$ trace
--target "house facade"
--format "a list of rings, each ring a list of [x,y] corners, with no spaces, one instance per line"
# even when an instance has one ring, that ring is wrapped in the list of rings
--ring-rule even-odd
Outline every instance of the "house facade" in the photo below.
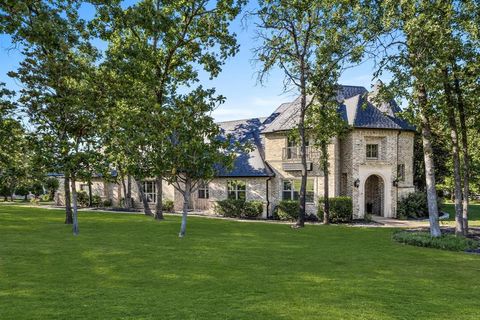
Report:
[[[413,181],[413,154],[415,129],[397,115],[402,111],[395,102],[381,103],[374,103],[378,88],[369,93],[364,87],[350,86],[341,86],[337,97],[339,114],[348,124],[350,129],[344,136],[332,138],[328,146],[329,156],[329,197],[342,196],[352,197],[354,218],[363,218],[367,213],[389,217],[395,217],[397,200],[414,190]],[[192,194],[191,209],[197,211],[213,212],[215,204],[218,200],[230,198],[261,201],[264,205],[263,218],[271,217],[275,208],[281,200],[298,200],[301,177],[301,163],[299,146],[289,138],[289,132],[296,129],[298,123],[300,99],[280,105],[269,117],[224,122],[218,123],[224,134],[230,134],[242,144],[250,144],[249,152],[238,152],[232,171],[220,171],[215,179],[203,184]],[[307,212],[314,215],[317,211],[318,198],[323,197],[324,183],[324,176],[319,163],[319,152],[311,146],[307,146]],[[113,203],[118,205],[123,197],[122,184],[107,183],[98,178],[94,183],[96,192],[105,199],[112,199]],[[164,198],[174,201],[175,210],[181,210],[184,198],[170,185],[163,183]],[[155,187],[154,181],[142,181],[145,193],[152,205],[156,202]],[[136,206],[141,207],[138,190],[133,182],[132,191]],[[62,187],[56,200],[61,204],[62,200]],[[79,183],[78,190],[85,189],[85,184]]]

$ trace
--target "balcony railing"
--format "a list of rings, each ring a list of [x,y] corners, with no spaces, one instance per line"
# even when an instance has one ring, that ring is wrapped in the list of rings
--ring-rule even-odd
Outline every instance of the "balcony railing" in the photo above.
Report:
[[[293,147],[287,147],[283,148],[282,153],[282,159],[285,160],[300,160],[301,158],[301,148],[297,146]],[[306,157],[307,159],[311,159],[314,157],[315,151],[311,148],[308,146],[306,146]]]

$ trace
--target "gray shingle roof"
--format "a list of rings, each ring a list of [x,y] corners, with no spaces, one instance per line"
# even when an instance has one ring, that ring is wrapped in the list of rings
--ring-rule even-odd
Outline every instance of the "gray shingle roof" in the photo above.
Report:
[[[299,119],[300,103],[300,96],[292,102],[283,104],[278,107],[271,116],[267,118],[266,122],[264,123],[265,127],[262,131],[264,133],[289,130],[295,128],[297,124]],[[340,102],[344,100],[352,97],[359,94],[363,94],[368,92],[364,87],[356,86],[349,86],[341,85],[339,89],[337,97],[337,101]],[[311,100],[311,97],[308,97],[307,100]]]
[[[411,125],[406,121],[394,115],[402,110],[393,101],[391,107],[393,111],[393,117],[381,111],[366,99],[365,95],[357,95],[345,100],[340,104],[339,109],[343,119],[348,122],[348,124],[356,128],[394,129],[397,130],[410,130],[414,131],[415,127]]]
[[[341,85],[338,93],[337,100],[339,103],[339,111],[343,119],[351,126],[355,128],[373,128],[386,129],[409,130],[415,130],[414,127],[398,117],[394,115],[401,111],[400,107],[393,101],[389,103],[393,111],[392,115],[382,112],[366,99],[368,91],[364,87],[354,86],[347,86]],[[280,105],[264,123],[264,127],[262,133],[290,130],[296,127],[299,119],[300,103],[300,96],[292,102]]]
[[[222,122],[218,123],[222,131],[222,134],[225,138],[228,134],[232,135],[232,140],[238,142],[243,145],[250,145],[251,149],[246,152],[241,150],[237,151],[237,157],[234,163],[233,169],[229,171],[224,168],[219,168],[217,176],[222,177],[266,177],[274,175],[272,171],[264,161],[262,154],[262,148],[259,134],[263,127],[263,123],[267,118],[255,118],[250,119]],[[232,149],[234,146],[233,141],[232,142]]]

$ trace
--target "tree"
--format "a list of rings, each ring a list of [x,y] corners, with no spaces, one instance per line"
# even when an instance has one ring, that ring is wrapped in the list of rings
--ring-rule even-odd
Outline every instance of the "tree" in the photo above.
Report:
[[[59,186],[59,180],[54,177],[48,177],[47,179],[46,177],[44,184],[45,188],[48,192],[49,196],[49,200],[52,201],[54,200],[55,192],[58,190]]]
[[[306,146],[308,131],[305,120],[309,109],[316,103],[317,95],[327,89],[327,100],[335,96],[330,89],[335,82],[341,65],[353,54],[362,51],[359,42],[361,38],[360,28],[361,20],[357,19],[358,9],[354,1],[320,1],[312,0],[298,1],[276,0],[263,0],[259,2],[260,8],[253,14],[257,19],[257,37],[261,43],[255,51],[256,60],[262,65],[259,74],[259,81],[263,84],[272,68],[279,67],[284,73],[284,91],[295,90],[300,94],[297,129],[300,142],[300,153],[302,168],[301,172],[302,176],[299,199],[299,213],[296,227],[303,227],[305,219],[307,168]],[[318,104],[324,104],[325,99]],[[329,169],[324,166],[324,170]]]
[[[190,93],[177,96],[172,102],[174,109],[172,113],[172,121],[173,125],[169,152],[173,160],[172,174],[168,180],[183,195],[183,207],[182,220],[179,237],[185,237],[188,210],[191,193],[195,191],[200,182],[212,180],[220,167],[231,168],[234,157],[232,152],[228,150],[231,145],[229,139],[222,138],[220,129],[209,114],[217,104],[225,101],[222,96],[214,97],[214,89],[206,90],[200,87]]]
[[[14,42],[21,44],[24,57],[17,72],[10,72],[9,75],[21,81],[24,87],[19,100],[34,125],[45,149],[45,159],[49,160],[50,168],[65,173],[66,223],[73,223],[73,234],[78,235],[77,203],[75,182],[87,158],[88,150],[97,150],[88,146],[96,143],[96,125],[103,109],[96,102],[101,93],[97,91],[96,74],[94,64],[99,55],[89,42],[89,34],[85,30],[85,21],[79,18],[78,11],[80,5],[78,1],[39,2],[21,1],[22,2],[4,3],[1,8],[8,15],[1,26],[11,34]],[[70,208],[70,183],[72,191],[73,213]]]
[[[379,32],[376,44],[381,50],[383,59],[379,62],[377,76],[387,69],[394,77],[388,88],[394,96],[407,98],[413,121],[421,128],[426,185],[430,225],[430,232],[433,237],[437,237],[441,235],[439,224],[435,172],[435,167],[433,157],[431,119],[436,110],[433,100],[429,98],[429,93],[439,80],[432,71],[437,53],[435,49],[435,40],[437,36],[437,22],[443,18],[434,7],[434,3],[423,1],[410,0],[399,3],[393,0],[379,3],[379,7],[372,6],[373,11],[379,14],[378,19],[379,25],[372,25],[372,33]]]
[[[207,0],[170,1],[158,0],[144,0],[124,10],[119,6],[100,6],[97,22],[102,37],[110,41],[107,57],[110,62],[108,66],[114,73],[117,80],[121,76],[126,78],[125,82],[130,84],[128,90],[136,89],[139,94],[143,95],[143,104],[138,106],[145,120],[137,125],[142,127],[141,132],[145,134],[139,137],[135,135],[139,157],[145,159],[141,171],[137,171],[137,177],[144,178],[147,173],[156,177],[157,191],[157,202],[155,219],[163,220],[162,197],[162,182],[173,166],[166,151],[168,146],[169,118],[167,105],[178,90],[189,87],[198,81],[198,67],[202,68],[212,77],[218,76],[225,59],[235,54],[238,49],[234,35],[228,29],[230,21],[236,17],[245,1],[219,0],[212,7]],[[136,124],[129,123],[124,126],[131,133],[131,128],[139,129]],[[142,196],[145,211],[149,210],[145,197]]]

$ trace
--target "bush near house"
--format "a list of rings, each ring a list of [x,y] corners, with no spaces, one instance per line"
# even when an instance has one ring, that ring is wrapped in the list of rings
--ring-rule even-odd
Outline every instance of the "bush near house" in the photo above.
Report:
[[[243,217],[248,218],[255,218],[261,215],[263,211],[263,203],[259,201],[246,201],[244,204],[243,213]]]
[[[414,219],[423,218],[428,218],[428,208],[427,197],[426,193],[422,192],[413,192],[402,198],[397,202],[397,217],[400,219],[416,218]],[[438,206],[441,211],[441,202],[439,200]]]
[[[77,201],[79,206],[83,207],[87,207],[89,204],[89,197],[87,193],[88,192],[83,191],[79,191],[78,193],[77,191]]]
[[[298,218],[299,210],[299,201],[293,200],[282,200],[277,206],[274,211],[274,218],[279,220],[286,221],[290,221],[295,220]]]
[[[102,204],[103,207],[112,207],[113,203],[112,199],[107,199],[103,201]]]
[[[347,223],[352,222],[353,218],[353,205],[351,197],[333,197],[329,199],[330,211],[329,218],[330,223]],[[323,217],[324,211],[323,209],[324,205],[324,198],[320,198],[318,204],[318,217]]]
[[[452,251],[460,251],[473,250],[479,248],[479,243],[475,240],[462,237],[457,237],[452,234],[443,234],[442,236],[435,238],[431,237],[430,232],[416,231],[415,232],[409,231],[398,231],[393,234],[392,238],[396,241],[402,243],[421,247],[425,247],[434,248]]]
[[[261,215],[263,211],[263,203],[259,201],[250,201],[230,199],[223,200],[217,201],[214,209],[215,213],[221,215],[225,217],[244,218],[255,218]]]
[[[167,199],[162,201],[162,207],[163,211],[169,212],[173,212],[174,206],[174,202],[171,200]]]

